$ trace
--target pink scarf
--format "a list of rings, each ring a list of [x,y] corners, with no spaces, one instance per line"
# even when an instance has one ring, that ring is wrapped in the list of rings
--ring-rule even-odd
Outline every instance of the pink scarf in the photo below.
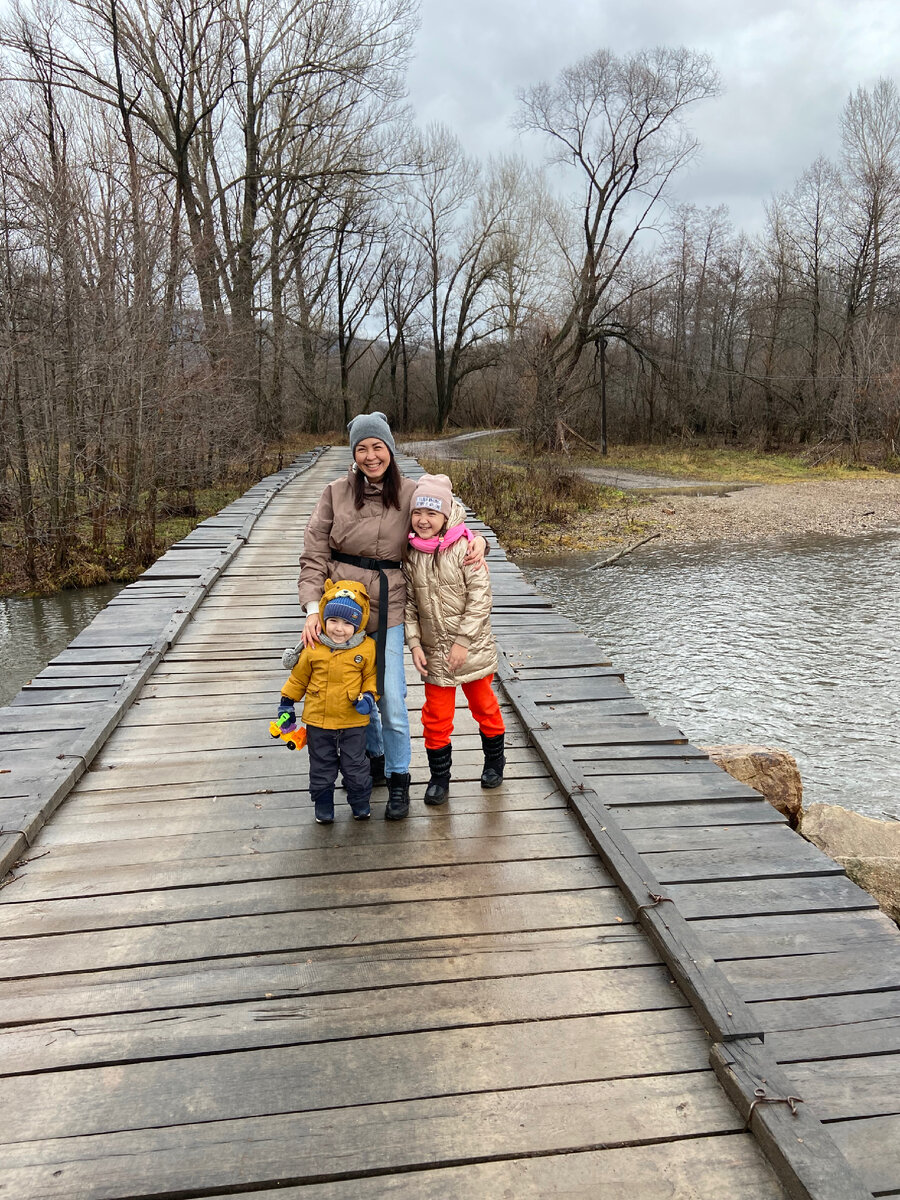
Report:
[[[429,538],[421,538],[411,530],[408,535],[409,544],[415,549],[430,554],[448,549],[452,544],[463,538],[469,542],[474,541],[474,536],[463,522],[451,528],[449,528],[441,535]]]

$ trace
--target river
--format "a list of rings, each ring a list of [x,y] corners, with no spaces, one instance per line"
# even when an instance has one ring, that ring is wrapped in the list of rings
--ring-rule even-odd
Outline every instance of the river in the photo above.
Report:
[[[534,585],[603,646],[616,666],[624,669],[628,685],[662,723],[678,725],[694,744],[756,742],[784,748],[796,756],[803,780],[805,802],[839,804],[874,817],[900,817],[900,540],[895,533],[854,538],[819,537],[746,547],[645,548],[601,571],[587,569],[603,555],[519,562]]]
[[[48,597],[0,599],[0,705],[8,704],[18,691],[70,642],[119,591],[121,585],[112,584],[90,589],[66,590]]]

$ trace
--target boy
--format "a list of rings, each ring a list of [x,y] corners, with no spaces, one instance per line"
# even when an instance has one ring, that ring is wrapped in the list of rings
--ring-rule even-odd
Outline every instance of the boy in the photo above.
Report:
[[[317,645],[304,649],[283,688],[278,715],[289,714],[291,723],[283,728],[289,731],[295,721],[294,702],[305,697],[302,718],[307,728],[307,746],[309,754],[309,786],[317,824],[331,824],[334,818],[334,787],[339,767],[354,820],[370,818],[371,770],[366,753],[366,728],[376,700],[376,650],[374,641],[363,632],[369,616],[369,601],[365,586],[352,580],[328,581],[320,603],[323,632]]]

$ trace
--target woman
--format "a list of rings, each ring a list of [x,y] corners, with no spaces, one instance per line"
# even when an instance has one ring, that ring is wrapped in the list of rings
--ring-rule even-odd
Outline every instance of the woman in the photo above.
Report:
[[[353,462],[346,476],[327,484],[306,528],[298,587],[300,603],[307,615],[302,639],[307,647],[318,642],[321,629],[319,605],[326,579],[349,578],[365,584],[372,605],[367,630],[377,642],[379,713],[373,714],[368,728],[367,749],[376,783],[385,775],[390,793],[384,816],[393,821],[408,816],[411,751],[403,656],[406,591],[401,559],[409,527],[410,502],[417,483],[401,475],[395,460],[395,442],[384,413],[377,412],[356,417],[348,426]],[[482,566],[487,542],[480,535],[472,542],[466,562]]]

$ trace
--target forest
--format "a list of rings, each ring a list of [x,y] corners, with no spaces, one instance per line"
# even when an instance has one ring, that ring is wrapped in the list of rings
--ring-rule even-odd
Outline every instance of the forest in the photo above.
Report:
[[[474,161],[449,127],[416,127],[405,103],[405,75],[416,27],[415,0],[15,0],[0,25],[0,234],[2,241],[0,352],[0,556],[13,556],[32,583],[116,542],[135,564],[153,561],[163,516],[224,481],[254,481],[298,434],[325,441],[359,411],[382,409],[398,430],[516,425],[533,448],[564,452],[575,443],[699,441],[764,448],[801,447],[813,463],[834,456],[897,463],[899,438],[900,96],[890,78],[849,95],[841,115],[841,159],[801,164],[791,189],[770,198],[759,235],[734,229],[725,208],[679,205],[673,183],[698,148],[689,124],[695,106],[714,103],[721,85],[713,62],[691,49],[661,47],[622,57],[602,48],[518,95],[517,128],[546,147],[544,162],[524,156],[514,130],[488,161]]]

